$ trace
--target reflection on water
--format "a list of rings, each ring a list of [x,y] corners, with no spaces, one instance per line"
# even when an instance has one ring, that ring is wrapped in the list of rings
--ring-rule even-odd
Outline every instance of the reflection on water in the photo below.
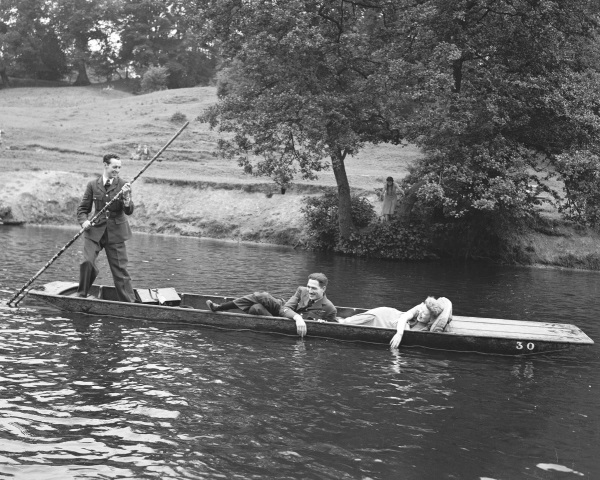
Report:
[[[410,349],[391,351],[383,346],[207,329],[176,328],[59,312],[26,302],[24,309],[0,309],[0,478],[140,478],[381,478],[426,479],[449,478],[567,478],[581,474],[593,479],[600,475],[597,453],[600,419],[596,403],[600,361],[598,346],[550,356],[514,358]],[[179,290],[236,295],[263,288],[285,297],[306,281],[307,272],[324,271],[332,281],[326,292],[337,305],[409,307],[430,294],[453,298],[457,314],[563,321],[576,324],[597,341],[600,335],[596,319],[599,274],[588,272],[476,266],[393,263],[323,255],[284,248],[202,241],[198,239],[136,235],[129,245],[132,275],[137,286],[173,286]],[[6,300],[76,233],[70,230],[28,227],[0,230],[0,299]],[[76,280],[81,246],[76,243],[39,281]],[[112,283],[106,262],[102,257],[100,283]]]

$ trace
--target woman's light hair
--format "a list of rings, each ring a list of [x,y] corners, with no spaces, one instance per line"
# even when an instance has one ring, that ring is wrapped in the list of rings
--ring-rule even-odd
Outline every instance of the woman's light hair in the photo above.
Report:
[[[435,317],[439,316],[442,312],[443,308],[439,302],[433,297],[430,296],[426,298],[425,302],[424,302],[427,308]]]

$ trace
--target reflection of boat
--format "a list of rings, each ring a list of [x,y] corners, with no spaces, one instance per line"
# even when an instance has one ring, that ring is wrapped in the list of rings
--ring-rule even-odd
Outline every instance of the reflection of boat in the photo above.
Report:
[[[53,282],[29,291],[29,295],[65,311],[157,322],[172,325],[182,325],[296,335],[295,321],[285,318],[248,315],[236,310],[215,313],[206,309],[206,299],[221,303],[227,298],[221,297],[181,293],[180,298],[168,306],[158,304],[158,299],[152,303],[125,303],[117,301],[115,287],[93,285],[89,298],[76,297],[77,284],[69,282]],[[442,350],[474,352],[509,355],[523,355],[563,351],[571,348],[595,343],[575,325],[566,324],[454,316],[449,332],[437,333],[425,331],[405,331],[401,347],[415,346]],[[382,344],[388,344],[396,330],[364,326],[356,326],[307,320],[308,338],[315,337]],[[338,307],[338,316],[345,317],[366,311],[365,309]],[[153,300],[144,295],[140,295],[144,302]],[[138,294],[149,290],[137,289]]]

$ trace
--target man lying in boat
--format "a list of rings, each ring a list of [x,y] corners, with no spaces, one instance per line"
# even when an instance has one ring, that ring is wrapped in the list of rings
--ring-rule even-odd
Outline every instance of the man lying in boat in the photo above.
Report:
[[[404,330],[443,332],[452,319],[452,305],[451,301],[444,297],[439,297],[437,300],[433,297],[428,297],[425,301],[406,312],[402,312],[396,309],[388,307],[381,307],[372,309],[360,314],[345,318],[338,319],[339,323],[350,325],[356,325],[371,326],[383,328],[396,329],[397,331],[389,344],[394,348],[398,348],[401,342],[403,336]]]
[[[326,297],[325,292],[328,282],[327,277],[321,273],[313,273],[308,276],[307,287],[299,286],[293,296],[286,303],[282,298],[277,298],[266,292],[258,292],[240,297],[228,302],[219,305],[207,299],[207,305],[211,311],[216,312],[236,309],[240,309],[248,314],[285,317],[295,320],[298,334],[302,336],[306,335],[307,329],[304,319],[309,319],[336,322],[337,309]]]

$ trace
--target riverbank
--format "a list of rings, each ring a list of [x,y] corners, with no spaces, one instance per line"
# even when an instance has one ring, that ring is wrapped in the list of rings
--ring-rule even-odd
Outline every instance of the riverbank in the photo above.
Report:
[[[304,240],[303,216],[299,212],[305,195],[317,195],[334,187],[294,186],[283,196],[273,184],[256,182],[248,183],[162,179],[154,177],[142,177],[133,185],[135,211],[129,220],[133,230],[148,233],[163,233],[288,245],[296,245]],[[0,173],[0,180],[5,187],[0,194],[0,216],[8,222],[59,225],[76,225],[76,210],[87,182],[96,177],[78,173],[51,171],[14,171]]]
[[[130,218],[133,231],[174,234],[296,246],[306,241],[304,220],[300,211],[304,197],[337,190],[335,180],[331,171],[321,172],[316,180],[307,181],[299,180],[283,194],[270,179],[245,174],[236,162],[215,157],[217,137],[207,126],[194,120],[208,106],[216,101],[215,88],[205,87],[158,92],[137,96],[122,90],[95,85],[91,87],[19,88],[0,90],[2,142],[0,146],[0,221],[58,225],[75,225],[75,211],[87,182],[102,171],[101,155],[109,151],[118,153],[123,159],[122,178],[133,178],[146,164],[136,153],[138,145],[147,145],[151,153],[158,151],[187,119],[191,124],[163,155],[134,185],[135,214]],[[526,254],[520,261],[542,265],[600,269],[600,237],[594,232],[579,230],[557,221],[554,213],[546,211],[549,223],[516,238],[515,245]],[[367,146],[358,156],[347,158],[346,167],[352,191],[363,194],[379,211],[381,204],[375,193],[389,174],[399,180],[407,173],[409,165],[421,154],[414,146]]]
[[[283,196],[270,182],[251,182],[245,183],[184,180],[175,181],[152,177],[141,178],[134,185],[135,213],[129,219],[134,232],[162,233],[293,246],[301,245],[306,241],[304,223],[300,210],[304,197],[334,190],[334,186],[295,186]],[[45,171],[0,172],[0,181],[5,187],[0,193],[0,217],[10,222],[21,222],[45,225],[76,225],[75,212],[86,183],[95,176],[69,172]],[[600,237],[593,232],[580,230],[560,222],[550,222],[515,239],[516,246],[528,256],[519,260],[532,264],[573,268],[600,270]],[[375,194],[364,191],[365,196],[378,208],[381,204]]]

